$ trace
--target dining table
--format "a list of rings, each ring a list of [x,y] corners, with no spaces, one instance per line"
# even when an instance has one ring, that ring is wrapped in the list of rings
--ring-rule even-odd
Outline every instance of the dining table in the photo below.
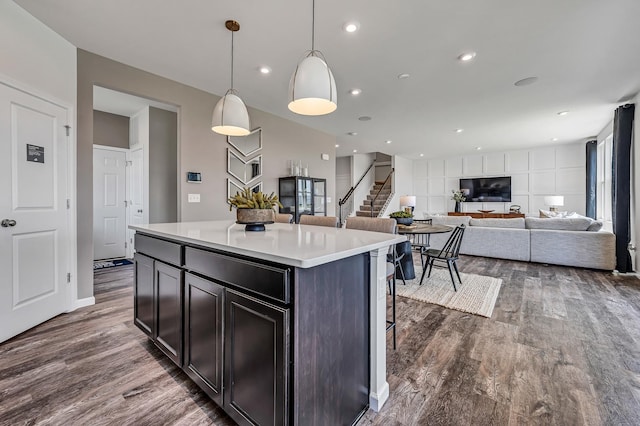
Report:
[[[454,227],[446,225],[414,222],[412,225],[398,225],[397,230],[398,234],[406,235],[411,244],[411,247],[417,250],[421,256],[421,264],[423,269],[423,273],[421,279],[421,283],[424,276],[424,266],[423,255],[430,246],[430,235],[432,234],[447,233],[452,231]]]

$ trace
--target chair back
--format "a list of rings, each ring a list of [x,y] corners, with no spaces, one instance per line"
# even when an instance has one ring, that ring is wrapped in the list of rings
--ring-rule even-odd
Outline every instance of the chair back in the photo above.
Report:
[[[274,216],[274,221],[278,223],[292,223],[293,221],[293,216],[292,214],[280,213],[275,213]]]
[[[338,218],[334,216],[316,216],[304,214],[300,216],[299,224],[311,225],[320,226],[331,227],[336,228],[338,223]]]
[[[459,254],[462,239],[466,228],[463,223],[455,228],[447,241],[444,245],[437,257],[440,258],[457,258]]]
[[[388,218],[375,218],[354,216],[347,218],[346,227],[348,229],[353,229],[369,231],[396,234],[397,223],[394,219]]]

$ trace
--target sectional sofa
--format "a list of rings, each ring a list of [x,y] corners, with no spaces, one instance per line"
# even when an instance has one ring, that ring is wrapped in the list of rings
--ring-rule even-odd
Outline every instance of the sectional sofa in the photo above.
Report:
[[[461,246],[461,254],[580,267],[607,270],[613,270],[615,266],[615,235],[611,232],[599,230],[602,225],[590,218],[584,217],[560,218],[535,218],[531,217],[508,219],[475,219],[468,216],[426,216],[433,220],[433,224],[441,224],[455,226],[462,224],[467,226]],[[430,243],[432,248],[441,248],[450,234],[433,234]]]

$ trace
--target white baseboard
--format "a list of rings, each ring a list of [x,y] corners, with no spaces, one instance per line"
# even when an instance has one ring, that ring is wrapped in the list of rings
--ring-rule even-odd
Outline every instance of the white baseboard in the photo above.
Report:
[[[88,306],[95,305],[95,297],[91,297],[80,299],[78,299],[72,302],[72,304],[66,312],[71,312],[76,310],[77,309]]]

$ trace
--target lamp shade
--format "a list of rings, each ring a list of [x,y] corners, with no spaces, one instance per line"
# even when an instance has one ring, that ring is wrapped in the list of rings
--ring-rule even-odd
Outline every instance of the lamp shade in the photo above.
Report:
[[[291,78],[289,86],[289,102],[288,107],[292,112],[303,115],[323,115],[328,114],[336,110],[337,106],[337,94],[335,81],[332,72],[318,51],[311,50],[306,57],[299,62]]]
[[[243,101],[235,94],[230,89],[218,102],[213,110],[212,121],[212,130],[217,133],[232,136],[247,136],[250,132],[250,123],[247,109]]]
[[[416,196],[405,195],[400,197],[400,206],[411,207],[415,207],[416,205]]]
[[[546,196],[545,195],[544,200],[545,205],[550,206],[563,206],[564,204],[564,197],[562,196]]]

